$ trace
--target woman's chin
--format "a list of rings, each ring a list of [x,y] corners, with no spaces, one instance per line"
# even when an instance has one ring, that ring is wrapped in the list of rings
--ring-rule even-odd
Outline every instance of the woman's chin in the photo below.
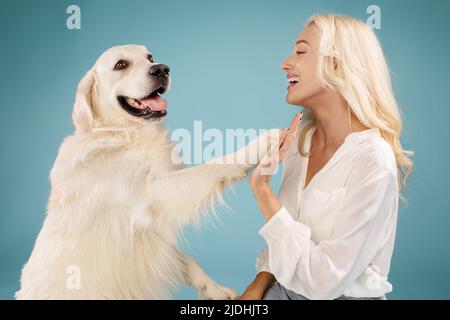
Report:
[[[302,104],[303,99],[299,98],[301,97],[296,97],[288,93],[285,99],[288,104],[292,105],[296,105],[301,106]]]

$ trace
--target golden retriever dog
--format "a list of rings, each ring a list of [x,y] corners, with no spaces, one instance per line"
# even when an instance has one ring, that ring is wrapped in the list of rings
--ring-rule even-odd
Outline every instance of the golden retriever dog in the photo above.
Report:
[[[104,52],[79,83],[73,110],[74,134],[67,137],[62,144],[50,174],[51,188],[46,217],[30,257],[22,270],[20,290],[16,294],[16,299],[168,299],[179,285],[187,284],[196,289],[201,299],[233,299],[237,295],[233,290],[216,284],[195,261],[180,250],[176,242],[184,226],[199,221],[203,212],[208,211],[221,196],[226,187],[246,176],[248,169],[262,158],[279,133],[278,129],[269,130],[235,153],[197,166],[185,166],[174,150],[175,143],[171,142],[163,120],[167,113],[167,102],[161,97],[170,87],[170,71],[167,65],[156,63],[145,46],[129,45],[114,47]]]

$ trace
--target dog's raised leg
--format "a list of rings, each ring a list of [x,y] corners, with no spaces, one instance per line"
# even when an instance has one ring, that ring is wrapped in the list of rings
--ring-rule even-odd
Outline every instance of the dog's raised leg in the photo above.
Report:
[[[180,253],[180,257],[183,263],[183,275],[185,283],[190,286],[197,290],[200,299],[213,300],[232,300],[237,297],[237,293],[233,289],[224,287],[219,285],[211,279],[199,265],[192,258],[181,252]]]
[[[252,166],[257,164],[266,153],[271,144],[280,138],[280,130],[273,129],[260,136],[235,153],[218,158],[201,165],[177,170],[156,178],[149,186],[149,194],[154,206],[167,213],[166,217],[171,224],[184,225],[198,220],[200,212],[206,209],[210,209],[216,200],[220,199],[225,188],[234,182],[243,178],[247,175],[247,170]]]

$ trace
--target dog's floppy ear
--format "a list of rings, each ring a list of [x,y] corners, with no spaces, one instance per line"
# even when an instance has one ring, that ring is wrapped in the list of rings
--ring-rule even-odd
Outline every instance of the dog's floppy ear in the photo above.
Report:
[[[92,89],[95,83],[95,78],[93,69],[91,69],[84,76],[79,83],[75,99],[72,116],[73,122],[75,126],[76,133],[84,133],[89,132],[92,128],[94,120],[92,107],[91,96]]]

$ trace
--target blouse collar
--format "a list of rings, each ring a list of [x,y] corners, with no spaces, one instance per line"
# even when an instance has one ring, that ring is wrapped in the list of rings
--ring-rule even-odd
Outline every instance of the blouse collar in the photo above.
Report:
[[[346,136],[344,142],[353,141],[357,141],[364,138],[381,136],[381,132],[379,128],[372,128],[364,130],[352,132]],[[309,137],[307,138],[311,138],[314,133],[316,129],[316,127],[314,126],[308,131]]]
[[[345,142],[353,140],[359,140],[366,137],[372,137],[381,136],[381,132],[380,132],[379,128],[372,128],[368,129],[360,131],[352,132],[345,138]]]

